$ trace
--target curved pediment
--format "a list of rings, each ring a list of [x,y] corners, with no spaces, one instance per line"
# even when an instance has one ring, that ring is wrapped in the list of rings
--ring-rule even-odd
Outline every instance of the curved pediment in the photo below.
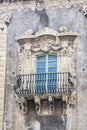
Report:
[[[34,34],[33,36],[33,31],[34,30],[30,29],[28,30],[22,35],[16,37],[16,40],[19,41],[20,40],[33,38],[36,36]]]
[[[61,41],[61,39],[70,41],[72,38],[72,42],[74,38],[75,40],[75,36],[76,38],[78,34],[77,32],[73,32],[68,30],[67,27],[63,26],[62,25],[59,29],[59,32],[57,32],[57,31],[50,28],[46,27],[40,30],[34,34],[33,30],[31,29],[27,30],[23,35],[16,37],[16,41],[17,39],[18,43],[22,43],[22,42],[26,43],[27,40],[28,42],[31,41],[32,38],[34,41],[34,42],[38,41],[39,38],[39,42],[42,42],[44,38],[45,40],[56,39],[57,41],[58,37]],[[59,42],[58,40],[57,44]]]
[[[44,28],[42,29],[34,34],[33,35],[33,30],[30,29],[26,31],[23,35],[16,37],[16,39],[17,41],[25,39],[29,39],[36,38],[41,36],[46,35],[56,36],[57,35],[57,31],[54,30],[49,28]]]
[[[38,37],[44,35],[48,35],[57,36],[57,34],[58,32],[50,28],[46,27],[47,28],[44,28],[36,33],[35,36],[36,37]]]

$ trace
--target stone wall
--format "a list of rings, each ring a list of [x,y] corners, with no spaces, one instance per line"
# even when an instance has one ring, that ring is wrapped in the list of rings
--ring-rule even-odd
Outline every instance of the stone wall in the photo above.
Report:
[[[53,5],[48,3],[45,7],[46,8],[39,9],[35,8],[35,4],[30,4],[18,3],[3,5],[5,4],[0,5],[0,15],[7,12],[12,14],[12,19],[10,24],[8,28],[8,36],[7,57],[7,61],[6,82],[6,87],[5,104],[4,125],[4,130],[22,130],[27,129],[25,130],[35,129],[35,126],[39,125],[41,126],[41,130],[45,129],[46,130],[50,129],[59,130],[63,129],[64,130],[86,130],[87,128],[87,105],[86,101],[87,95],[87,87],[86,89],[87,81],[87,62],[86,64],[87,58],[87,45],[86,41],[87,37],[87,20],[85,16],[84,15],[83,8],[84,2],[77,3],[76,0],[75,2],[67,3],[54,3]],[[76,54],[75,66],[77,81],[76,98],[75,103],[71,110],[68,113],[67,118],[63,115],[55,117],[50,117],[46,116],[38,117],[34,116],[32,119],[30,118],[32,114],[25,117],[24,117],[19,108],[19,105],[16,103],[15,98],[16,96],[14,92],[14,85],[16,84],[16,80],[15,77],[18,73],[18,44],[15,39],[15,37],[20,35],[24,33],[27,29],[31,29],[35,32],[34,33],[38,31],[44,27],[49,27],[57,31],[59,31],[60,26],[62,26],[62,25],[66,26],[68,29],[74,32],[78,32],[79,36],[76,45],[77,43]],[[4,92],[4,86],[3,88],[2,92],[3,90]],[[2,42],[3,46],[5,45]],[[4,59],[2,58],[2,60],[6,60]],[[0,108],[4,106],[1,106]],[[86,1],[85,4],[86,6]],[[2,122],[2,117],[1,120]]]
[[[4,107],[5,93],[4,95],[5,91],[5,79],[6,65],[6,56],[7,42],[7,29],[6,25],[2,24],[0,24],[0,130],[4,129],[3,128],[3,121]]]

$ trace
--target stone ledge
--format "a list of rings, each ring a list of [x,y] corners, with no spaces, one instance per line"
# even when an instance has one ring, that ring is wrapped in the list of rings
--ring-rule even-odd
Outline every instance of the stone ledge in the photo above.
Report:
[[[5,10],[7,8],[8,13],[9,11],[13,11],[14,9],[20,11],[22,11],[24,9],[25,12],[26,10],[32,8],[30,9],[35,10],[37,8],[36,5],[36,1],[28,1],[24,2],[18,2],[8,3],[4,3],[0,4],[0,12],[4,11],[5,12],[4,8]],[[60,8],[66,7],[64,8],[70,8],[72,4],[73,5],[76,6],[76,5],[80,4],[79,5],[85,4],[83,3],[87,4],[87,0],[69,0],[71,1],[65,0],[45,0],[44,5],[45,8],[51,8],[49,7],[53,8],[57,8],[55,7]]]

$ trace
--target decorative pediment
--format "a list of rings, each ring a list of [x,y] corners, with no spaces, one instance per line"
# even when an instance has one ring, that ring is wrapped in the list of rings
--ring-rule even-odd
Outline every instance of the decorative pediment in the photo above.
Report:
[[[48,27],[44,28],[35,34],[35,37],[38,37],[44,35],[49,35],[56,36],[58,32],[50,28],[46,28]]]
[[[78,35],[78,33],[77,32],[73,32],[67,29],[67,27],[63,26],[62,25],[59,29],[59,32],[56,31],[50,28],[46,28],[48,27],[42,29],[34,34],[33,32],[34,31],[30,29],[23,34],[23,35],[16,37],[16,39],[21,46],[20,45],[20,50],[23,45],[24,47],[23,46],[25,54],[27,52],[39,53],[37,52],[54,52],[54,51],[56,52],[60,50],[61,48],[61,52],[65,55],[67,54],[65,53],[69,53],[68,49],[68,45],[69,45],[73,44],[75,39]]]
[[[37,32],[35,32],[37,33],[33,35],[33,30],[31,29],[27,30],[23,35],[16,37],[16,39],[17,41],[25,39],[30,39],[34,38],[34,39],[41,36],[45,35],[49,35],[56,36],[57,35],[57,31],[54,30],[49,28],[43,28],[43,29]]]
[[[23,35],[15,37],[17,38],[16,39],[19,43],[20,40],[33,38],[36,36],[33,35],[33,31],[34,30],[30,29],[26,31]]]
[[[78,33],[70,31],[68,31],[67,27],[63,26],[62,25],[59,29],[59,32],[56,31],[50,28],[46,27],[42,29],[34,34],[32,29],[27,30],[23,35],[16,37],[16,40],[19,42],[26,39],[27,40],[32,39],[36,40],[38,37],[45,36],[43,37],[48,36],[52,36],[56,38],[56,37],[60,37],[58,38],[63,37],[69,37],[67,36],[71,37],[75,37],[79,34]]]

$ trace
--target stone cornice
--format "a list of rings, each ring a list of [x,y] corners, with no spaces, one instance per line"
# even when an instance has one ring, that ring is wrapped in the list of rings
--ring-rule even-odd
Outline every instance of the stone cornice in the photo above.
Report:
[[[33,30],[29,30],[24,33],[23,35],[16,37],[16,39],[20,44],[21,42],[21,41],[26,39],[27,40],[32,39],[36,39],[38,37],[46,35],[50,35],[55,37],[59,37],[70,36],[75,37],[79,35],[77,32],[68,31],[68,30],[65,26],[61,26],[63,27],[60,27],[59,32],[56,31],[52,29],[47,27],[42,29],[42,30],[39,31],[34,34],[33,35]]]
[[[73,0],[70,2],[62,1],[64,2],[60,1],[62,2],[58,1],[51,1],[47,0],[49,1],[45,1],[43,5],[42,3],[41,6],[39,2],[39,6],[37,2],[37,5],[35,1],[26,2],[22,2],[8,3],[4,3],[0,4],[0,13],[6,12],[9,11],[7,12],[16,10],[19,11],[23,11],[21,10],[27,11],[28,9],[35,10],[35,9],[42,10],[44,8],[48,9],[49,8],[61,8],[65,7],[66,8],[70,8],[73,4],[73,7],[75,7],[79,5],[80,6],[84,8],[85,5],[86,7],[87,3],[87,0],[81,0],[73,1]]]

